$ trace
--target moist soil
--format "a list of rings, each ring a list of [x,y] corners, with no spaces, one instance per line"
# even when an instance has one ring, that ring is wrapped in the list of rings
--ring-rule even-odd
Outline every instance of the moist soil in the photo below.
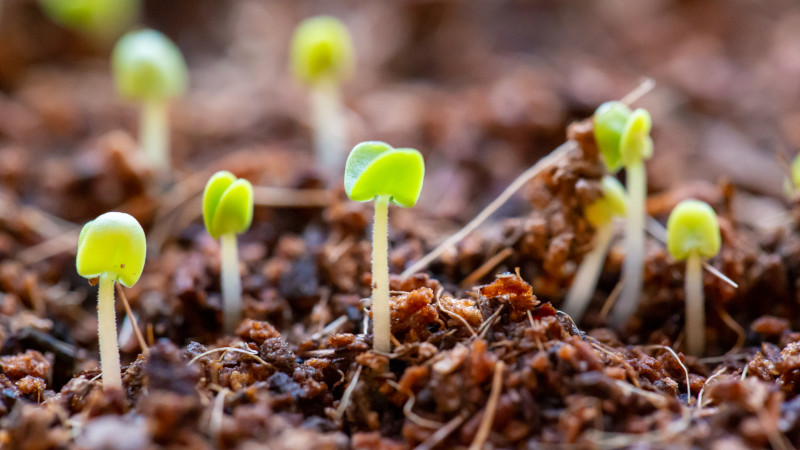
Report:
[[[800,10],[791,2],[565,2],[333,2],[324,11],[307,2],[145,2],[144,24],[164,30],[185,50],[192,74],[191,92],[173,106],[173,171],[169,182],[157,181],[136,150],[136,108],[115,98],[107,64],[108,49],[49,23],[32,0],[5,0],[0,7],[0,441],[9,449],[92,448],[390,448],[797,448],[800,444],[800,332],[800,243],[797,205],[782,199],[787,156],[800,144],[797,85]],[[490,220],[417,274],[391,277],[392,354],[373,353],[369,315],[371,205],[349,202],[339,184],[323,182],[312,158],[307,93],[286,71],[286,45],[298,20],[320,12],[337,14],[352,28],[359,58],[358,73],[343,88],[350,140],[378,139],[423,151],[428,172],[418,206],[390,209],[390,270],[398,275],[477,214],[520,173],[567,139],[571,150],[534,179]],[[654,119],[655,156],[649,163],[648,213],[662,225],[673,206],[689,196],[709,202],[719,214],[723,250],[708,262],[739,286],[705,273],[707,354],[683,354],[683,264],[670,259],[655,227],[647,242],[643,292],[637,313],[619,330],[605,326],[624,256],[620,238],[611,248],[588,313],[578,321],[558,310],[594,234],[581,209],[599,197],[603,169],[587,118],[602,101],[619,98],[637,86],[643,74],[655,78],[657,87],[636,103],[649,109]],[[132,314],[116,300],[124,391],[102,390],[97,351],[96,289],[74,271],[80,225],[110,210],[129,212],[145,226],[149,257],[139,284],[124,289]],[[253,227],[239,238],[245,317],[233,335],[222,333],[219,246],[202,228],[199,198],[208,175],[223,168],[257,185]],[[142,330],[143,343],[135,337],[132,318]]]

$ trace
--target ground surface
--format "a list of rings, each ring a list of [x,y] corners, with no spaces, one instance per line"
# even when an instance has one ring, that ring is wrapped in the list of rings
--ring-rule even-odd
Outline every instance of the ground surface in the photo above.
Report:
[[[107,51],[49,23],[32,0],[7,0],[0,7],[0,441],[7,448],[142,448],[164,446],[200,448],[456,448],[485,443],[496,448],[533,448],[572,444],[577,448],[696,446],[712,448],[795,448],[800,445],[800,343],[800,247],[793,205],[783,200],[784,161],[800,148],[800,9],[792,1],[484,2],[260,2],[255,0],[146,2],[145,24],[164,30],[187,52],[192,78],[190,93],[173,106],[174,182],[166,191],[150,188],[152,177],[136,156],[136,109],[116,98],[108,72]],[[340,15],[353,31],[359,61],[356,76],[343,88],[351,141],[374,139],[421,149],[428,169],[419,205],[411,210],[390,210],[391,271],[397,275],[472,217],[527,167],[572,136],[581,142],[501,209],[493,219],[415,277],[392,279],[394,354],[373,354],[365,313],[370,283],[370,206],[349,202],[337,188],[304,196],[264,190],[258,197],[253,228],[240,238],[246,319],[232,336],[221,332],[218,244],[206,234],[199,217],[199,192],[213,170],[227,169],[261,187],[322,188],[311,154],[306,91],[287,74],[286,46],[293,27],[302,17],[323,12]],[[706,273],[708,352],[703,359],[682,354],[683,265],[672,261],[656,237],[648,240],[644,290],[639,311],[622,330],[605,329],[603,309],[619,279],[623,248],[612,248],[588,315],[577,323],[557,310],[594,233],[580,212],[596,196],[603,171],[586,125],[569,125],[589,116],[600,102],[625,96],[645,75],[657,80],[657,88],[639,101],[654,116],[656,155],[649,163],[649,213],[663,223],[673,205],[690,195],[712,203],[720,216],[724,249],[710,263],[740,285],[737,290]],[[125,291],[149,348],[144,357],[121,303],[118,309],[125,392],[103,392],[98,377],[95,289],[74,271],[79,225],[111,209],[134,214],[148,230],[149,256],[141,282]]]

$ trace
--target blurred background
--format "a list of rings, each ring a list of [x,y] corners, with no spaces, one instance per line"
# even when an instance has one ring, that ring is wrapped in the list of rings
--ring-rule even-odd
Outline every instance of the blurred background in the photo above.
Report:
[[[420,149],[425,154],[430,175],[421,202],[445,217],[466,221],[525,168],[563,142],[569,122],[589,116],[601,102],[622,97],[645,77],[653,78],[658,86],[639,103],[651,110],[655,126],[656,155],[648,165],[651,192],[661,191],[688,181],[729,179],[744,192],[780,198],[787,169],[784,160],[794,156],[800,137],[800,5],[791,0],[723,0],[699,2],[670,0],[538,1],[483,1],[409,0],[396,2],[213,0],[143,0],[141,16],[133,27],[152,27],[170,36],[186,55],[190,70],[190,92],[173,105],[173,156],[176,168],[189,172],[235,152],[272,152],[300,168],[311,163],[308,92],[288,71],[288,47],[294,27],[305,17],[326,13],[340,18],[352,32],[357,59],[355,76],[343,86],[350,144],[371,138]],[[129,187],[88,188],[81,180],[104,168],[92,162],[91,151],[108,132],[122,130],[135,137],[138,109],[115,95],[108,59],[114,40],[104,43],[55,24],[45,16],[36,0],[2,0],[0,7],[0,185],[22,200],[71,221],[81,221],[129,199],[137,190]],[[269,185],[291,185],[296,174],[278,165],[253,182]],[[93,207],[60,200],[61,193],[86,194],[87,188],[100,198]]]

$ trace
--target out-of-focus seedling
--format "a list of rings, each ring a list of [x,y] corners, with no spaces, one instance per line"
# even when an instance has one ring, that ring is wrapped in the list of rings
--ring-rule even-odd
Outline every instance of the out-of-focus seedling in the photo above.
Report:
[[[225,332],[232,333],[241,318],[242,306],[242,292],[238,256],[236,235],[245,232],[251,226],[253,211],[253,188],[248,180],[238,179],[228,171],[219,171],[210,178],[205,187],[202,206],[204,223],[208,232],[212,237],[220,239],[221,264],[221,282],[223,302],[223,322]]]
[[[784,180],[784,193],[787,198],[792,201],[797,200],[800,196],[800,154],[795,157],[789,168],[790,174],[791,175]]]
[[[116,329],[114,286],[115,280],[127,287],[133,286],[141,276],[146,256],[146,244],[144,231],[136,219],[125,213],[109,212],[86,224],[80,232],[76,262],[77,272],[82,276],[90,279],[99,278],[98,301],[98,332],[103,389],[122,388],[120,361]]]
[[[646,172],[644,162],[652,156],[653,144],[650,134],[652,123],[649,113],[641,108],[632,111],[621,102],[609,102],[600,106],[594,116],[594,135],[604,162],[610,172],[614,173],[622,167],[626,168],[626,185],[628,193],[625,241],[626,254],[622,274],[624,283],[619,300],[612,313],[610,320],[612,324],[620,325],[635,312],[641,292],[643,272],[645,233],[645,204],[647,191]]]
[[[389,296],[388,237],[388,206],[390,201],[396,205],[408,208],[415,205],[421,192],[424,175],[424,161],[420,152],[414,149],[395,149],[384,142],[371,141],[360,143],[353,148],[346,162],[344,180],[345,191],[351,200],[362,202],[375,200],[375,211],[373,235],[372,286],[373,348],[377,351],[387,353],[391,351],[391,326]]]
[[[56,23],[62,26],[105,43],[109,43],[120,35],[138,20],[141,0],[39,0],[40,5],[47,16]]]
[[[185,92],[188,81],[186,63],[178,47],[168,38],[160,32],[148,29],[129,33],[122,37],[115,46],[112,57],[112,67],[117,90],[123,98],[141,102],[140,130],[139,143],[154,170],[163,177],[170,167],[168,106],[170,99],[180,96]]]
[[[294,75],[311,88],[311,95],[315,153],[318,167],[324,172],[329,182],[335,180],[341,172],[346,145],[346,124],[344,119],[340,88],[340,84],[352,74],[354,65],[354,55],[352,42],[348,30],[338,19],[328,16],[318,16],[304,20],[296,29],[291,45],[291,64]]]
[[[627,193],[619,181],[612,176],[606,175],[602,180],[602,190],[603,196],[587,207],[584,212],[585,217],[595,228],[594,245],[592,250],[585,255],[570,288],[562,309],[575,320],[579,321],[583,315],[592,297],[613,236],[614,224],[614,217],[624,216],[626,212]]]
[[[690,354],[701,356],[705,350],[705,311],[702,274],[704,258],[712,258],[720,251],[721,239],[717,217],[714,211],[708,204],[698,200],[691,199],[683,201],[673,209],[667,223],[667,249],[675,260],[686,260],[685,285],[685,301],[686,307],[685,328],[686,348]]]

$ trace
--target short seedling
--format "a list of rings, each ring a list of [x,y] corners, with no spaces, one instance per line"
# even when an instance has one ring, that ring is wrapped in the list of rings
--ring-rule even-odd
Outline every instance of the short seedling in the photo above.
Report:
[[[140,0],[39,0],[42,9],[49,18],[60,25],[103,42],[108,43],[118,37],[138,19],[140,6]]]
[[[705,317],[702,273],[703,269],[703,259],[716,256],[719,251],[721,240],[717,217],[713,209],[708,204],[691,198],[682,202],[673,209],[667,222],[667,249],[675,260],[686,260],[685,285],[685,302],[686,306],[685,331],[686,347],[689,353],[698,356],[702,355],[705,349]]]
[[[171,40],[161,33],[154,30],[142,30],[126,34],[117,43],[112,56],[112,67],[118,92],[125,98],[141,102],[141,110],[139,143],[155,172],[162,178],[167,174],[170,164],[168,112],[169,100],[184,94],[188,81],[186,64],[179,49]]]
[[[231,172],[221,171],[214,174],[207,183],[203,195],[203,218],[207,231],[212,237],[220,239],[221,262],[221,280],[223,303],[223,322],[225,332],[232,333],[241,318],[242,304],[242,292],[238,256],[236,235],[245,232],[251,226],[253,211],[253,189],[251,183],[244,179],[237,179]]]
[[[800,155],[797,155],[790,165],[790,177],[785,179],[784,186],[784,192],[787,198],[792,201],[797,200],[800,195]]]
[[[144,231],[136,219],[125,213],[109,212],[84,225],[79,236],[78,249],[76,261],[77,271],[81,276],[91,279],[99,277],[98,302],[98,332],[103,389],[122,388],[120,361],[117,339],[115,315],[114,286],[115,281],[119,281],[123,286],[132,287],[141,276],[146,256],[146,244]]]
[[[396,205],[408,208],[415,205],[421,192],[424,175],[424,162],[421,153],[414,149],[396,149],[383,142],[372,141],[361,143],[354,147],[346,161],[344,181],[345,191],[351,200],[362,202],[375,200],[375,211],[373,235],[372,288],[373,346],[376,351],[387,353],[391,351],[391,324],[389,298],[388,233],[388,206],[390,201]]]
[[[628,193],[625,240],[626,254],[622,274],[624,284],[619,300],[613,311],[611,318],[611,324],[620,325],[635,312],[641,292],[643,272],[645,234],[645,206],[647,190],[646,173],[644,162],[652,156],[653,144],[650,133],[652,123],[648,112],[640,108],[632,112],[628,107],[619,102],[609,102],[600,106],[594,116],[594,134],[604,162],[611,173],[615,172],[624,166],[626,170],[626,184]]]
[[[346,126],[341,99],[340,84],[352,74],[354,65],[354,55],[352,42],[348,30],[338,19],[328,16],[319,16],[304,20],[296,29],[291,46],[291,65],[295,76],[311,88],[312,111],[315,153],[319,169],[324,171],[329,182],[336,180],[341,172],[346,145]]]
[[[613,235],[615,217],[625,215],[627,194],[618,180],[612,176],[606,175],[602,180],[602,188],[603,196],[587,207],[584,212],[585,217],[595,228],[594,245],[592,250],[585,255],[571,286],[562,309],[575,320],[579,321],[583,315],[593,295]]]

